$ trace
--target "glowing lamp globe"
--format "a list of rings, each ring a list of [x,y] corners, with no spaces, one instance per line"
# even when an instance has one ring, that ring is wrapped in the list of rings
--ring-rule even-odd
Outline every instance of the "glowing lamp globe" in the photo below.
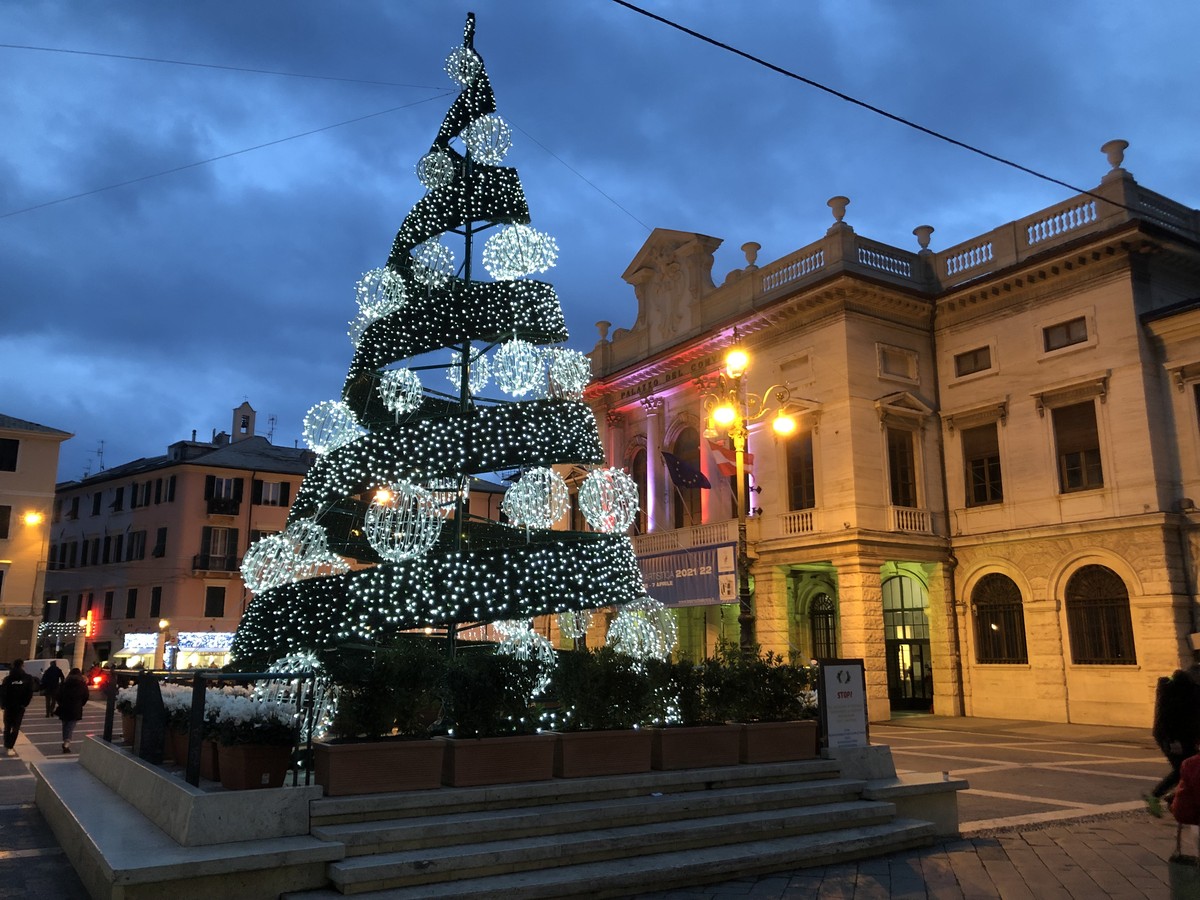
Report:
[[[781,436],[787,436],[793,434],[797,427],[796,419],[792,416],[781,412],[773,420],[772,426],[775,433]]]
[[[716,424],[722,427],[726,427],[732,424],[736,420],[737,414],[735,408],[730,405],[722,405],[713,410],[712,417]]]
[[[736,347],[727,352],[725,364],[727,374],[732,378],[738,378],[742,376],[748,367],[749,363],[749,358],[747,352],[740,348]]]

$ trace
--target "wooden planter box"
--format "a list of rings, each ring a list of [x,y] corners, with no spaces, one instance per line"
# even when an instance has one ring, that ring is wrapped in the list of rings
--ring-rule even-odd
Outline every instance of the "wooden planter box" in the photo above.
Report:
[[[220,781],[219,756],[219,746],[216,741],[206,739],[202,741],[201,750],[200,773],[201,778],[213,781]]]
[[[713,725],[652,728],[646,730],[652,734],[652,768],[656,770],[671,770],[738,765],[741,728],[731,725]]]
[[[134,742],[134,735],[136,724],[136,717],[130,714],[120,713],[122,730],[121,743],[125,745],[132,746]]]
[[[491,738],[435,738],[445,744],[442,783],[449,786],[461,787],[548,780],[553,777],[554,755],[557,735],[547,733],[534,735],[515,735]]]
[[[220,783],[227,789],[238,790],[281,787],[290,764],[292,747],[279,745],[239,744],[226,745],[220,744],[219,752]]]
[[[555,777],[564,778],[641,773],[650,771],[652,735],[648,730],[627,729],[623,730],[587,731],[556,734],[553,773]]]
[[[324,788],[326,796],[334,796],[429,789],[441,786],[446,742],[438,740],[390,740],[313,744],[315,781]]]
[[[744,763],[764,763],[810,759],[818,756],[817,739],[817,724],[814,719],[780,722],[740,723],[740,743],[739,762]]]

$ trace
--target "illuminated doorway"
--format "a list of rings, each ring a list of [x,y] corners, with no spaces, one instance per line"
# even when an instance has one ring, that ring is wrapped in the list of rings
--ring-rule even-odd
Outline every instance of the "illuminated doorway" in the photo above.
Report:
[[[902,574],[885,580],[882,585],[883,609],[889,697],[892,710],[927,711],[932,708],[933,692],[928,615],[928,595],[923,584],[911,576]]]

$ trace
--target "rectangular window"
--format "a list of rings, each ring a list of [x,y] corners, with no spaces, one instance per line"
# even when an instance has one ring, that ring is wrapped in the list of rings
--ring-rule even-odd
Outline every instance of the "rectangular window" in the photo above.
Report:
[[[1103,487],[1103,477],[1094,401],[1056,408],[1051,411],[1057,452],[1060,483],[1060,491],[1064,493]]]
[[[137,600],[137,596],[138,592],[137,588],[129,588],[127,592],[127,600],[126,604],[125,617],[131,619],[136,618]]]
[[[225,599],[225,588],[222,586],[207,586],[205,593],[205,607],[204,616],[212,618],[219,617],[223,617],[224,613]]]
[[[172,475],[167,479],[165,493],[165,498],[166,502],[173,502],[175,499],[176,475]]]
[[[223,477],[214,477],[211,498],[220,499],[233,499],[235,479]]]
[[[18,450],[20,441],[16,439],[2,438],[0,441],[0,471],[4,471],[15,472],[17,467]]]
[[[91,542],[91,550],[90,557],[91,565],[95,565],[99,564],[100,554],[100,538],[96,537]]]
[[[152,587],[151,594],[149,614],[151,618],[156,619],[161,616],[161,611],[162,587]]]
[[[62,518],[62,498],[56,498],[53,502],[52,522],[56,524],[60,522]]]
[[[1072,345],[1088,341],[1087,324],[1084,316],[1043,328],[1044,350],[1048,352]]]
[[[113,543],[113,547],[112,562],[120,562],[122,559],[124,539],[124,534],[118,534],[114,536]]]
[[[229,555],[232,551],[229,540],[231,529],[223,528],[212,528],[209,554],[215,557],[223,557]]]
[[[961,377],[978,372],[987,370],[991,368],[990,345],[978,348],[954,356],[955,376]]]
[[[106,621],[112,618],[112,616],[114,605],[114,590],[105,592],[103,608],[103,617]]]
[[[11,511],[11,506],[7,505],[0,505],[0,540],[5,540],[9,538]]]
[[[79,516],[80,497],[77,495],[71,498],[70,505],[70,509],[67,517],[72,520],[77,520]]]
[[[790,509],[794,510],[811,509],[815,507],[815,479],[812,434],[810,430],[793,436],[787,442]]]
[[[92,505],[91,516],[99,516],[101,513],[102,495],[102,491],[98,490],[92,495]]]
[[[154,502],[156,505],[162,503],[162,496],[163,482],[161,478],[156,478],[154,484]]]
[[[268,506],[287,506],[289,501],[289,492],[290,484],[286,482],[271,482],[255,479],[252,486],[253,495],[252,500],[254,504]]]
[[[111,505],[111,509],[114,511],[120,511],[124,509],[124,486],[114,488],[114,499]]]
[[[888,427],[887,432],[887,445],[891,500],[893,506],[912,508],[917,508],[916,472],[913,431]]]
[[[108,564],[110,561],[111,548],[112,540],[110,536],[105,536],[103,540],[103,548],[101,556],[101,564]]]
[[[126,553],[126,561],[145,559],[146,532],[145,530],[130,533]]]
[[[156,558],[162,558],[166,554],[167,532],[166,526],[157,528],[155,544],[151,555]]]
[[[1002,502],[1003,497],[997,423],[993,422],[986,425],[961,430],[961,436],[966,482],[966,500],[968,507]]]
[[[75,568],[77,563],[77,549],[79,545],[77,541],[73,541],[68,544],[68,568]]]

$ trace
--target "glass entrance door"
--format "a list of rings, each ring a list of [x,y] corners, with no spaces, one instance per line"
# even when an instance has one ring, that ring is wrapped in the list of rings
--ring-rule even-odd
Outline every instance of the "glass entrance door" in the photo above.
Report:
[[[932,707],[933,688],[927,608],[928,598],[924,586],[911,576],[901,575],[885,581],[882,586],[889,697],[892,709],[929,711]]]

